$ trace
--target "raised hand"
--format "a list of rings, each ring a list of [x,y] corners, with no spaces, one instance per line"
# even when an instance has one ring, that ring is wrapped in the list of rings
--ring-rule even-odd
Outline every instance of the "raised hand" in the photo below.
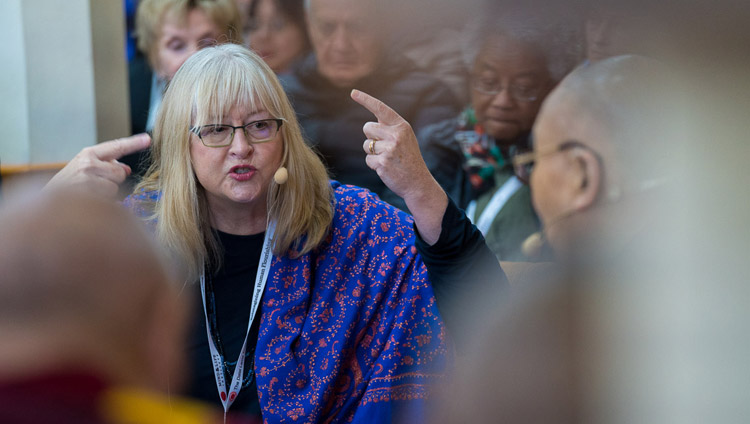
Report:
[[[351,94],[352,99],[366,108],[374,114],[378,122],[367,122],[362,128],[367,139],[362,146],[366,154],[366,164],[376,172],[381,179],[393,192],[402,197],[413,216],[421,237],[430,244],[434,244],[440,235],[442,220],[447,204],[447,197],[445,193],[430,173],[422,157],[416,137],[409,123],[383,102],[359,90],[353,90]]]
[[[84,189],[102,196],[113,198],[118,194],[119,186],[131,172],[130,167],[117,161],[121,157],[147,148],[151,141],[147,134],[139,134],[133,136],[100,143],[83,149],[61,170],[46,184],[45,189],[54,189],[63,187]]]

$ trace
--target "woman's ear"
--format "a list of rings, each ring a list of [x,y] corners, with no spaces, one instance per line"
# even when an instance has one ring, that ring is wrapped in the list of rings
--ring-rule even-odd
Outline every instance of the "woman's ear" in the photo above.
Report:
[[[572,202],[575,211],[580,211],[587,209],[596,203],[599,193],[603,183],[602,179],[603,173],[602,164],[596,154],[585,148],[576,147],[570,150],[569,153],[574,170],[575,185],[578,187],[574,191]]]

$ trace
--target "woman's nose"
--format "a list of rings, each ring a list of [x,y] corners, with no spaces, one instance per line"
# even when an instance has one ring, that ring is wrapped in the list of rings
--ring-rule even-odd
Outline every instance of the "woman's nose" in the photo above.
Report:
[[[230,145],[230,153],[240,156],[246,155],[254,151],[254,145],[251,143],[244,130],[245,129],[235,129],[233,139]]]

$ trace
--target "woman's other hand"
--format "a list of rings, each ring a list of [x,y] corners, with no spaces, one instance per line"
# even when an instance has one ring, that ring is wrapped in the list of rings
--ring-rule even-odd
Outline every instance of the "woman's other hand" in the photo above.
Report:
[[[117,161],[120,157],[148,148],[152,139],[146,134],[140,134],[132,136],[100,143],[83,149],[61,170],[46,184],[45,189],[54,189],[63,187],[83,189],[108,198],[114,198],[118,195],[119,186],[131,172],[130,167]]]
[[[367,138],[362,146],[366,154],[366,164],[376,172],[386,186],[403,199],[412,214],[421,237],[431,245],[438,241],[441,230],[442,219],[448,203],[446,194],[430,173],[422,157],[416,137],[410,124],[383,102],[359,90],[353,90],[351,94],[352,99],[366,108],[374,114],[378,122],[367,122],[363,127],[363,132]]]

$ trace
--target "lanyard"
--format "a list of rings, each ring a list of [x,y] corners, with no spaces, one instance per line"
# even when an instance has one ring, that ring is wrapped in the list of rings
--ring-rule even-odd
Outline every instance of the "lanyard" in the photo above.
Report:
[[[210,326],[206,304],[205,281],[205,270],[200,278],[201,290],[207,334],[217,388],[224,410],[225,414],[238,395],[241,389],[244,372],[245,356],[248,338],[266,283],[272,258],[271,249],[271,242],[276,225],[272,222],[266,232],[256,277],[252,300],[247,333],[240,352],[228,392],[224,375],[223,360],[217,349],[210,330]]]
[[[472,222],[477,224],[476,225],[481,232],[485,237],[495,217],[507,202],[511,196],[517,192],[521,188],[522,184],[517,177],[512,176],[496,191],[478,219],[474,218],[477,206],[476,200],[474,200],[468,205],[466,213]]]

